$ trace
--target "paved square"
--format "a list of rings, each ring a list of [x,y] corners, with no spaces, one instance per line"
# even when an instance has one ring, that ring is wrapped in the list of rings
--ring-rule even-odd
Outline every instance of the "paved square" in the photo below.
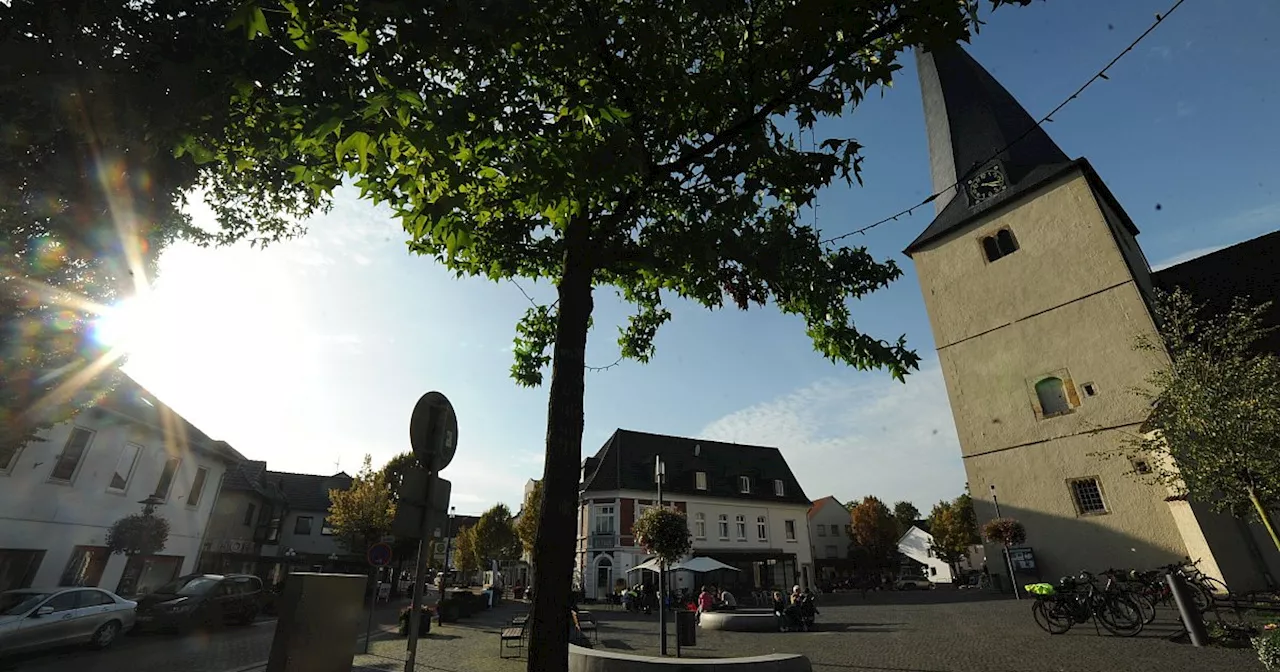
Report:
[[[813,662],[815,670],[826,672],[1145,672],[1251,672],[1263,670],[1252,650],[1199,649],[1165,640],[1180,630],[1167,610],[1137,638],[1121,638],[1096,634],[1091,623],[1080,625],[1065,635],[1051,636],[1037,628],[1030,614],[1031,601],[947,590],[929,592],[872,594],[865,601],[857,595],[822,595],[818,631],[807,633],[730,633],[699,630],[697,647],[684,651],[689,658],[728,657],[767,653],[803,653]],[[509,618],[528,609],[526,604],[509,603],[461,623],[434,627],[431,637],[422,642],[418,659],[421,668],[446,672],[515,672],[524,670],[525,660],[498,660],[498,630]],[[593,606],[592,611],[600,625],[599,648],[648,655],[657,655],[657,615],[643,616]],[[366,669],[402,670],[406,643],[401,639],[374,642],[371,656],[357,656],[357,663]],[[675,655],[674,628],[672,624],[669,651]]]

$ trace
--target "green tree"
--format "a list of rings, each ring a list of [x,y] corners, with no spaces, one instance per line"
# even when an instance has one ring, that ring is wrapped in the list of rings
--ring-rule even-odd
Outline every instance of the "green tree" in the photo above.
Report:
[[[1280,356],[1262,349],[1261,342],[1273,329],[1265,318],[1272,304],[1252,305],[1244,298],[1236,298],[1229,309],[1216,313],[1197,303],[1185,291],[1157,292],[1154,310],[1162,339],[1141,338],[1137,347],[1150,351],[1166,350],[1169,363],[1149,375],[1147,389],[1141,392],[1153,406],[1145,427],[1149,433],[1128,439],[1124,454],[1112,453],[1109,457],[1145,456],[1146,473],[1133,472],[1136,477],[1161,484],[1175,492],[1212,505],[1216,510],[1261,520],[1279,550],[1280,540],[1271,512],[1280,502],[1280,386]]]
[[[6,110],[0,133],[0,334],[0,465],[8,452],[100,397],[120,381],[113,365],[121,354],[94,341],[92,321],[107,306],[135,292],[155,275],[155,260],[169,242],[180,236],[207,243],[214,236],[193,226],[182,209],[197,189],[204,194],[228,235],[254,230],[254,237],[273,238],[294,229],[289,217],[306,215],[318,203],[313,192],[284,178],[287,173],[267,157],[251,160],[227,155],[232,170],[176,150],[191,135],[221,135],[233,105],[232,93],[277,62],[275,45],[251,44],[223,28],[240,0],[139,0],[132,2],[97,2],[90,0],[14,0],[0,4],[0,95]]]
[[[329,524],[333,528],[335,539],[351,552],[362,552],[389,532],[395,516],[396,506],[386,482],[386,473],[382,470],[373,470],[370,455],[365,455],[361,470],[346,490],[330,490]]]
[[[899,537],[907,531],[920,517],[920,512],[911,502],[905,501],[899,501],[893,505],[893,515],[898,525]]]
[[[672,316],[663,302],[678,298],[713,308],[771,304],[801,319],[821,355],[863,369],[885,367],[900,380],[919,363],[902,338],[882,341],[857,329],[849,302],[887,285],[902,273],[892,260],[876,260],[864,247],[828,248],[804,214],[818,190],[836,180],[861,180],[861,144],[845,136],[799,142],[821,116],[839,116],[859,104],[867,91],[890,83],[902,50],[966,39],[977,18],[978,0],[878,1],[836,4],[820,0],[694,1],[671,7],[604,0],[436,5],[285,0],[282,12],[264,12],[250,0],[233,25],[254,41],[274,41],[281,65],[235,95],[244,115],[234,135],[197,138],[187,145],[208,155],[295,158],[291,179],[322,194],[349,176],[367,198],[388,204],[410,234],[409,250],[435,258],[460,275],[546,280],[557,288],[556,301],[532,307],[518,323],[513,375],[520,384],[537,385],[551,369],[542,512],[535,555],[540,571],[531,619],[530,671],[559,672],[567,668],[567,600],[571,589],[583,417],[585,353],[597,286],[611,287],[637,308],[618,338],[621,356],[645,363],[653,356],[656,331]]]
[[[850,532],[856,554],[863,559],[866,569],[880,571],[892,568],[897,557],[898,523],[890,509],[880,500],[873,496],[867,496],[852,509]]]
[[[952,501],[942,501],[933,506],[928,520],[933,541],[932,549],[938,557],[953,567],[967,558],[970,547],[981,543],[976,519],[971,498],[965,493]]]
[[[483,566],[487,567],[489,561],[508,562],[518,559],[520,551],[520,540],[516,531],[509,508],[504,504],[498,503],[482,514],[474,529],[476,554]]]
[[[453,546],[453,566],[457,571],[468,574],[478,571],[482,566],[482,562],[478,552],[478,542],[475,526],[465,526],[456,531]]]
[[[516,528],[516,531],[522,545],[523,551],[532,555],[535,548],[542,501],[542,481],[534,481],[534,485],[525,498]]]

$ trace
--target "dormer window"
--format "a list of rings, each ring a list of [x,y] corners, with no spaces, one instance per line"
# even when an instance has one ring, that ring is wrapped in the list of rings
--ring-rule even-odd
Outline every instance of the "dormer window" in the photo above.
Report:
[[[749,494],[751,491],[751,484],[750,477],[746,476],[739,476],[739,489],[740,493],[745,494]]]
[[[1005,228],[992,235],[982,238],[982,246],[988,262],[993,262],[1015,252],[1019,249],[1017,242],[1009,229]]]
[[[785,485],[784,481],[780,480],[774,480],[774,490],[776,496],[781,497],[785,496]]]
[[[707,472],[699,471],[695,473],[695,486],[697,490],[707,490]]]

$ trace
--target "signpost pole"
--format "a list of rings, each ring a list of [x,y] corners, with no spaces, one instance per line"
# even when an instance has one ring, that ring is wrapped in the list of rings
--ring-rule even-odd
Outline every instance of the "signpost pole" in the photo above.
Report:
[[[374,580],[372,583],[373,587],[371,594],[369,608],[369,612],[367,620],[366,635],[364,649],[365,654],[369,654],[374,612],[376,605],[376,601],[379,590],[379,586],[378,577],[380,572],[380,568],[375,566],[372,570]]]
[[[424,511],[422,524],[423,528],[419,543],[414,579],[413,591],[408,629],[407,656],[405,664],[405,672],[416,672],[416,657],[419,632],[420,613],[424,603],[424,587],[428,545],[430,537],[430,516]],[[432,454],[424,465],[427,472],[427,480],[423,501],[430,503],[432,486],[436,477],[435,470],[436,459]]]

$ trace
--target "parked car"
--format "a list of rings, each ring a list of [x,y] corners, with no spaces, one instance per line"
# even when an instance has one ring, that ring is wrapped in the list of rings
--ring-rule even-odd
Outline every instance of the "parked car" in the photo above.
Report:
[[[250,624],[262,609],[264,597],[262,582],[257,576],[233,574],[224,575],[199,574],[181,577],[140,598],[137,605],[138,627],[144,629],[183,630],[229,623]]]
[[[135,626],[137,604],[100,588],[60,587],[45,589],[19,589],[0,593],[0,655],[68,645],[86,644],[99,648],[106,648]]]
[[[925,577],[921,576],[905,576],[897,579],[894,584],[894,590],[900,590],[932,589],[935,585]]]

